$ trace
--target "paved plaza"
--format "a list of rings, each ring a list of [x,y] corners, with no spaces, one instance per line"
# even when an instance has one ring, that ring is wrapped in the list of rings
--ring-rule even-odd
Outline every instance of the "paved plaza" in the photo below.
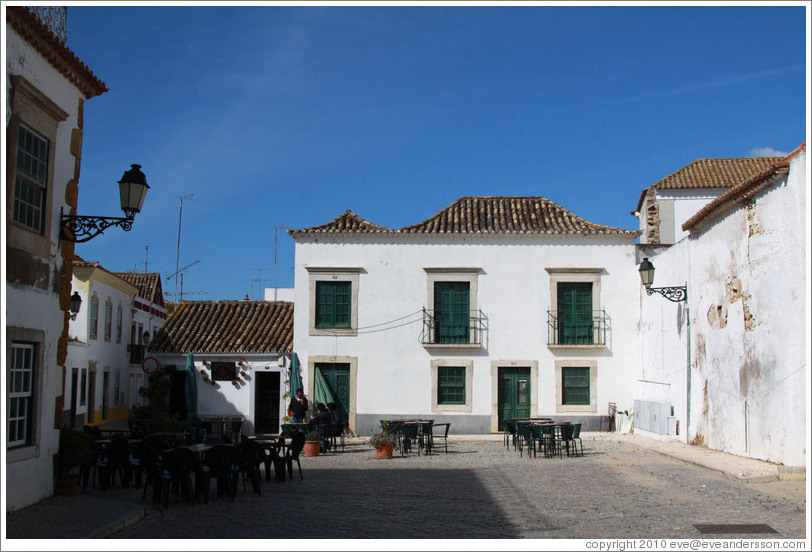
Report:
[[[167,509],[147,504],[143,518],[109,536],[116,539],[192,538],[201,539],[358,538],[438,539],[449,538],[530,538],[534,539],[579,538],[806,538],[806,481],[779,481],[763,483],[742,483],[721,473],[609,439],[587,439],[585,457],[553,459],[520,457],[518,451],[508,450],[499,442],[452,441],[449,453],[379,460],[367,445],[348,445],[346,452],[301,459],[305,479],[301,481],[294,464],[294,479],[281,483],[263,481],[261,497],[239,484],[235,502],[216,496],[213,483],[211,504],[191,504],[173,496]],[[766,524],[777,533],[759,534],[700,534],[694,524]],[[106,492],[110,499],[140,502],[141,491],[113,489]]]

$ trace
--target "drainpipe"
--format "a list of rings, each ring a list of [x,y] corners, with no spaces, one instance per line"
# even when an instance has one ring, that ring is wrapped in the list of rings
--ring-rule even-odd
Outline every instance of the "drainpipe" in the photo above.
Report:
[[[690,312],[687,303],[687,296],[685,309],[686,315],[687,339],[687,368],[686,391],[686,444],[691,444],[690,432],[691,418],[691,353]]]

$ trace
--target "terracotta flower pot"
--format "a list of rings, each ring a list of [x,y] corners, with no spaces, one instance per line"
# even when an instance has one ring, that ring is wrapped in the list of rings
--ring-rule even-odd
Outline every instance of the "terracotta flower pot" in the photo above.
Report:
[[[76,495],[77,489],[79,479],[75,477],[71,478],[65,479],[56,479],[54,489],[55,494],[60,495]]]
[[[377,458],[382,459],[393,459],[394,444],[389,444],[376,448],[376,452]]]
[[[320,451],[320,441],[306,441],[304,447],[305,456],[318,456]]]

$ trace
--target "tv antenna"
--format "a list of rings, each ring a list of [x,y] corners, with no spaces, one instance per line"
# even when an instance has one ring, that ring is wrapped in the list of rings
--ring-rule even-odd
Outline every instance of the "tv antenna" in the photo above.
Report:
[[[178,268],[179,262],[180,240],[181,236],[181,232],[182,210],[183,200],[193,197],[193,193],[179,198],[180,200],[179,220],[178,229],[177,251],[176,262],[176,272],[172,275],[175,276],[180,272]],[[177,278],[175,281],[175,288],[173,298],[177,298]]]

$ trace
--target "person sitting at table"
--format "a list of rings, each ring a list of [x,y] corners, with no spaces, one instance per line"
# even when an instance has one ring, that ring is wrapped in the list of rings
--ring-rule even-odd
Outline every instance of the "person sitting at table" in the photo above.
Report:
[[[292,398],[288,408],[288,415],[291,416],[291,421],[294,423],[305,423],[308,409],[308,401],[304,395],[303,388],[298,388],[295,398]]]
[[[340,413],[336,406],[334,402],[330,402],[326,404],[328,413],[331,415],[331,423],[334,427],[336,431],[336,436],[340,435],[343,429],[343,426]]]
[[[314,417],[309,420],[309,429],[314,428],[317,430],[321,438],[321,446],[322,450],[327,450],[329,445],[325,430],[326,426],[332,423],[331,415],[327,411],[325,404],[320,402],[317,405],[318,412]]]

